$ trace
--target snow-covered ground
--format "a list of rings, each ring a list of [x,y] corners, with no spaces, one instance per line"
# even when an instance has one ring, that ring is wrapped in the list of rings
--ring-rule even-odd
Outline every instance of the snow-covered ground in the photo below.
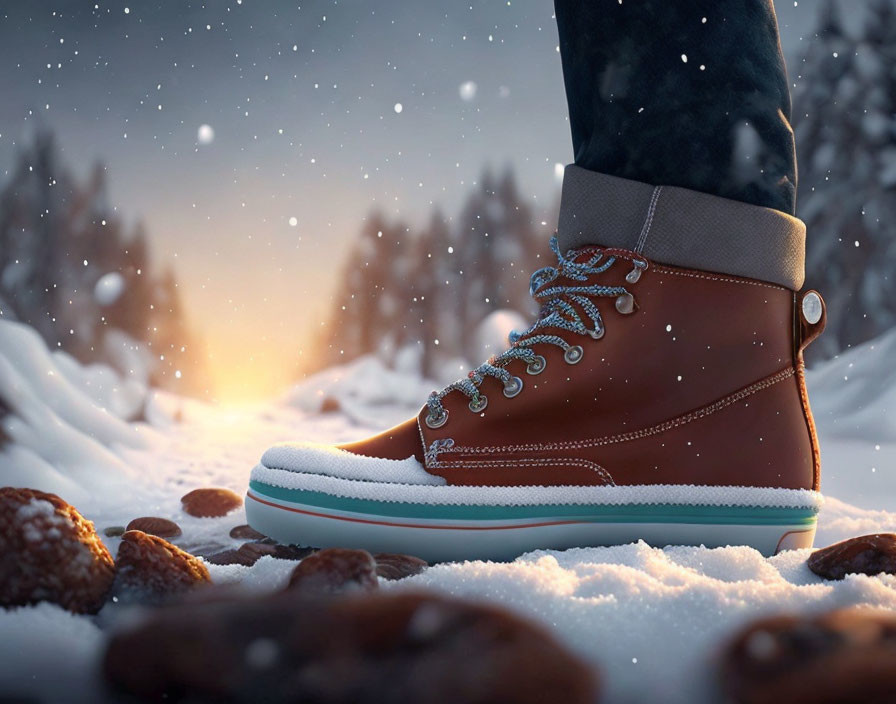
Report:
[[[234,545],[227,531],[245,520],[241,511],[216,519],[194,519],[181,512],[180,497],[197,486],[222,486],[244,492],[250,467],[271,442],[308,437],[322,442],[354,440],[413,414],[432,385],[407,374],[390,372],[370,358],[310,379],[279,400],[261,405],[225,409],[152,391],[101,368],[82,368],[60,352],[49,353],[30,328],[0,321],[0,410],[0,439],[0,485],[26,486],[58,493],[92,519],[100,530],[146,515],[172,518],[184,529],[176,544],[196,553]],[[382,586],[389,589],[426,588],[497,602],[547,624],[577,652],[600,667],[606,678],[609,702],[651,701],[694,702],[714,701],[712,666],[720,642],[741,624],[760,615],[783,610],[802,611],[857,604],[896,608],[896,578],[853,576],[835,584],[821,581],[804,566],[808,551],[785,553],[767,560],[749,548],[654,548],[639,545],[530,553],[508,564],[474,562],[438,565],[418,576]],[[896,529],[896,330],[809,373],[810,391],[822,442],[824,505],[816,545],[866,533]],[[73,616],[51,605],[0,612],[0,694],[28,682],[28,692],[66,700],[65,692],[92,692],[92,665],[103,641],[95,619]],[[265,557],[252,567],[209,566],[214,580],[264,590],[280,587],[294,564]],[[136,424],[124,421],[135,416],[150,421]],[[117,538],[106,541],[114,553]]]

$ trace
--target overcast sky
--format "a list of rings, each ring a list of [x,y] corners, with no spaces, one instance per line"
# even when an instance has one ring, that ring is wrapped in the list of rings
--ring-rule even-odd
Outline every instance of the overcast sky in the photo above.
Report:
[[[414,224],[423,222],[435,202],[452,214],[485,163],[513,166],[537,211],[546,211],[558,194],[555,164],[570,161],[571,152],[552,4],[544,0],[320,2],[137,0],[0,0],[0,174],[9,174],[17,148],[39,124],[53,128],[71,169],[82,175],[98,159],[107,164],[111,199],[126,222],[145,221],[156,258],[174,263],[191,321],[208,342],[216,376],[250,381],[256,391],[270,391],[292,374],[328,306],[343,255],[366,213],[375,205]],[[809,28],[818,0],[777,3],[785,53],[795,55]],[[215,134],[209,143],[200,143],[199,126],[208,124]]]

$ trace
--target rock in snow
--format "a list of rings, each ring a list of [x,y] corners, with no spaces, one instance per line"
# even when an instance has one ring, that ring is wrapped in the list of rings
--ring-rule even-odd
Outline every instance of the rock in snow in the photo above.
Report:
[[[290,577],[287,590],[300,594],[316,596],[352,592],[370,592],[378,589],[377,570],[377,563],[371,554],[363,550],[330,548],[319,551],[303,559],[295,569]]]
[[[164,518],[154,517],[140,517],[132,520],[127,526],[125,530],[130,531],[134,530],[138,531],[166,539],[180,536],[182,533],[180,526],[173,521]]]
[[[114,572],[112,557],[99,538],[92,523],[84,518],[78,511],[57,496],[33,490],[5,487],[0,490],[0,605],[5,607],[35,604],[44,601],[55,603],[75,613],[93,613],[102,606],[112,583]]]
[[[827,579],[840,580],[848,574],[862,574],[872,576],[884,573],[896,576],[896,534],[888,533],[863,536],[849,539],[816,551],[809,557],[808,567],[816,574]]]
[[[116,560],[116,573],[113,591],[119,600],[153,603],[168,600],[175,596],[211,582],[209,572],[202,561],[160,538],[137,530],[128,530],[122,537]]]
[[[399,554],[390,554],[380,553],[373,556],[375,557],[377,568],[377,574],[380,578],[388,580],[396,580],[421,573],[428,567],[428,563],[420,558],[414,556]]]
[[[260,533],[246,524],[236,526],[230,530],[229,534],[231,538],[243,540],[259,540],[267,537]]]
[[[215,488],[201,488],[192,491],[182,497],[181,501],[184,511],[191,516],[200,517],[218,517],[223,516],[243,505],[242,498],[237,494],[229,489]]]
[[[778,616],[754,623],[735,638],[725,654],[721,678],[732,702],[739,704],[860,704],[892,701],[896,690],[896,616],[890,612],[850,609],[813,617]]]
[[[166,695],[194,702],[320,702],[354,704],[465,704],[560,702],[564,704],[593,704],[597,697],[597,673],[574,656],[548,632],[500,608],[421,594],[381,595],[321,600],[300,598],[292,592],[261,598],[213,601],[160,610],[135,629],[116,634],[106,650],[103,667],[107,679],[119,692],[126,692],[140,701],[157,701]]]
[[[280,545],[266,539],[262,541],[244,543],[237,549],[224,550],[210,555],[205,559],[210,563],[216,565],[232,565],[253,566],[261,557],[269,556],[274,559],[295,561],[300,560],[313,552],[312,548],[289,545]]]

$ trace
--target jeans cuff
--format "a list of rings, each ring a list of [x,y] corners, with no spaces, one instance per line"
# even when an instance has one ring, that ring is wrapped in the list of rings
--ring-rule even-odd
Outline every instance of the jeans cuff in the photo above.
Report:
[[[799,290],[805,279],[805,224],[797,218],[776,210],[678,187],[650,185],[592,171],[570,164],[565,170],[557,237],[562,252],[589,244],[633,250],[658,263],[752,278]]]

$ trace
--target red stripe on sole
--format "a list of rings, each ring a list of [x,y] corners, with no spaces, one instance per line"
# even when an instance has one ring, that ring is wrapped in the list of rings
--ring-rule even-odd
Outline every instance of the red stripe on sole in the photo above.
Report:
[[[443,530],[467,530],[474,531],[507,530],[522,528],[543,527],[561,525],[571,525],[585,523],[581,521],[564,521],[533,523],[521,525],[485,526],[452,526],[397,523],[332,515],[283,506],[262,499],[247,491],[247,497],[267,506],[291,512],[312,516],[365,524],[395,527]]]

